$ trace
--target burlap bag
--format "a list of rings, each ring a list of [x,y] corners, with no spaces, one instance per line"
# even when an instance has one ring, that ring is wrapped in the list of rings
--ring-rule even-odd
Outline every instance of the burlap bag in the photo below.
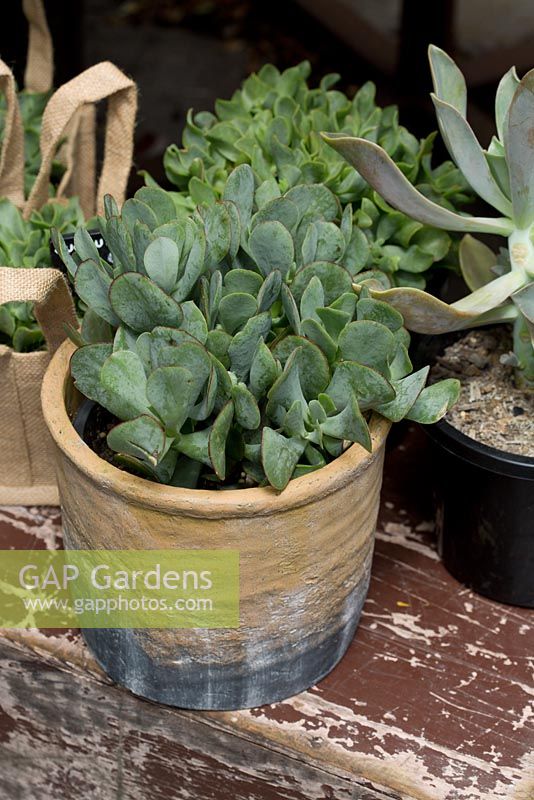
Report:
[[[86,218],[93,216],[95,207],[96,141],[95,107],[87,104],[76,113],[66,127],[64,141],[58,143],[55,157],[65,168],[65,173],[58,188],[57,194],[60,199],[79,195],[80,204]],[[14,115],[20,115],[14,78],[8,66],[0,60],[0,91],[7,99],[7,115],[5,135],[1,158],[0,171],[3,176],[0,196],[7,197],[21,210],[24,206],[23,172],[24,164],[24,138],[20,120],[16,120],[16,130],[13,129]],[[24,91],[32,93],[48,93],[53,89],[54,61],[53,45],[42,0],[22,0],[22,7],[28,26],[28,46],[26,66],[24,76]],[[11,168],[11,175],[7,174],[6,167]]]
[[[53,134],[49,144],[49,156],[63,162],[65,172],[56,191],[56,200],[77,196],[85,217],[89,218],[101,211],[104,193],[112,193],[119,204],[124,201],[126,185],[133,153],[133,134],[137,104],[136,85],[109,62],[103,62],[62,87],[55,101],[55,107],[47,116],[53,130],[48,127],[45,135]],[[28,25],[28,51],[24,78],[25,90],[31,92],[50,92],[53,86],[54,62],[53,45],[42,0],[22,0],[22,6]],[[108,115],[112,120],[106,145],[110,152],[104,156],[109,172],[103,173],[98,189],[96,181],[96,101],[118,94],[110,104]],[[42,185],[26,208],[27,215],[47,201],[43,191],[48,182],[51,162],[42,169]],[[22,168],[18,158],[23,152],[23,138],[13,137],[12,148],[19,147],[14,161],[3,147],[3,157],[16,165],[14,169]],[[13,190],[2,195],[10,198],[19,208],[23,207],[24,197],[17,179]],[[65,99],[76,106],[75,111],[70,104],[61,114],[61,105]],[[119,128],[123,124],[123,140],[120,148],[115,144],[121,138]],[[14,93],[16,88],[9,69],[5,67],[11,79]],[[15,112],[14,94],[11,105]],[[117,117],[118,113],[122,114],[122,121]]]
[[[66,200],[76,189],[87,217],[102,212],[104,195],[111,192],[120,205],[124,201],[133,153],[133,141],[137,104],[137,91],[134,83],[109,61],[97,64],[63,86],[50,99],[43,115],[41,138],[41,167],[29,198],[24,203],[24,136],[13,76],[8,67],[0,60],[0,88],[7,101],[6,122],[0,162],[0,197],[8,197],[22,210],[25,218],[48,202],[48,188],[52,163],[61,139],[68,137],[63,159],[67,169],[54,199]],[[0,344],[0,504],[32,505],[58,503],[52,447],[41,410],[40,397],[41,382],[51,356],[65,337],[64,323],[77,324],[72,301],[66,281],[57,270],[0,267],[0,304],[13,300],[34,302],[35,313],[46,339],[47,351],[20,354]],[[51,44],[40,0],[24,0],[24,9],[30,24],[30,50],[25,84],[33,90],[47,90],[51,82]],[[104,158],[100,178],[96,187],[95,103],[108,97]]]
[[[86,218],[93,215],[95,206],[96,144],[96,118],[94,105],[82,107],[66,128],[65,141],[60,144],[55,156],[67,169],[58,189],[58,196],[62,197],[79,196],[80,204]],[[24,77],[24,89],[29,92],[45,93],[52,90],[54,74],[54,55],[52,38],[49,30],[42,0],[23,0],[22,5],[28,25],[28,47],[26,67]],[[77,142],[78,135],[84,140]],[[76,170],[72,169],[74,164],[78,165]],[[90,193],[91,184],[93,188]]]
[[[44,333],[48,350],[29,353],[16,353],[9,347],[0,344],[0,504],[30,505],[39,504],[58,504],[52,447],[42,414],[40,399],[41,382],[51,356],[65,338],[63,323],[77,324],[73,303],[65,278],[57,269],[25,269],[0,267],[0,303],[17,300],[33,300],[36,317]]]
[[[76,195],[82,198],[85,217],[103,213],[103,199],[106,194],[112,194],[120,205],[124,202],[128,179],[132,163],[135,124],[137,109],[137,89],[135,83],[110,62],[102,62],[89,68],[57,90],[50,99],[43,114],[40,140],[41,152],[41,167],[24,209],[24,217],[29,218],[33,210],[41,208],[47,201],[50,172],[58,144],[70,129],[76,131],[68,147],[67,170],[57,190],[56,201],[73,195],[73,186],[77,188]],[[94,111],[95,103],[108,99],[103,163],[97,187],[95,171],[95,150]]]
[[[27,60],[24,78],[25,89],[31,92],[47,92],[52,89],[54,68],[53,47],[52,40],[48,26],[42,0],[23,0],[22,6],[29,27]]]
[[[0,59],[0,90],[6,98],[6,114],[4,134],[0,159],[0,197],[6,197],[14,203],[18,208],[22,208],[24,204],[24,133],[14,77],[8,66]]]

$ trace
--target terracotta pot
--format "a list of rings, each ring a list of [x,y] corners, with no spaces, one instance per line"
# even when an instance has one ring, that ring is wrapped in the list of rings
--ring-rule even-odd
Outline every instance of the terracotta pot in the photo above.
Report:
[[[138,695],[176,706],[200,709],[235,709],[275,702],[310,687],[330,672],[344,654],[355,632],[368,588],[383,469],[385,443],[390,424],[378,416],[371,423],[373,454],[355,445],[323,469],[292,481],[282,494],[268,488],[220,491],[188,490],[158,485],[123,472],[98,457],[78,436],[70,421],[80,401],[69,377],[69,360],[74,347],[66,342],[54,356],[45,377],[42,396],[45,419],[57,447],[57,467],[66,547],[76,549],[237,549],[240,554],[240,627],[236,629],[196,630],[85,630],[85,639],[100,664],[112,678]]]

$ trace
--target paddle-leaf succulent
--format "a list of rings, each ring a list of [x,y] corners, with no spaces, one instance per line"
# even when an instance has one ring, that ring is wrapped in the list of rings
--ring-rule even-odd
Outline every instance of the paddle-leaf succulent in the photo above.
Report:
[[[380,108],[375,101],[375,86],[368,82],[351,98],[335,88],[339,75],[326,75],[317,88],[309,88],[310,63],[304,62],[283,72],[268,64],[246,79],[230,100],[216,100],[214,112],[189,112],[181,146],[171,145],[166,152],[165,166],[168,179],[180,190],[172,196],[179,210],[191,213],[197,204],[211,205],[224,194],[229,173],[241,163],[251,164],[262,201],[271,200],[298,186],[322,183],[335,195],[343,209],[351,203],[357,254],[352,265],[354,271],[380,270],[388,276],[391,285],[425,287],[426,272],[435,264],[454,266],[457,261],[456,247],[448,234],[412,220],[382,202],[361,175],[354,172],[319,136],[322,129],[362,137],[383,147],[409,181],[428,197],[450,210],[462,205],[468,200],[467,186],[458,169],[449,161],[432,168],[431,161],[434,134],[420,141],[399,123],[397,107]]]
[[[477,217],[459,214],[438,205],[413,187],[381,146],[365,139],[329,134],[323,138],[356,168],[389,204],[422,223],[444,229],[466,233],[460,247],[461,272],[471,293],[451,306],[416,288],[392,288],[385,291],[377,285],[370,291],[373,297],[387,302],[400,311],[408,328],[421,333],[440,333],[493,323],[513,323],[514,350],[506,362],[515,365],[518,385],[531,388],[534,384],[534,69],[520,80],[513,68],[504,75],[498,86],[495,103],[496,134],[486,151],[481,147],[466,118],[467,97],[464,76],[449,56],[437,47],[430,46],[429,54],[434,86],[433,100],[441,133],[451,156],[474,191],[499,213],[497,217]],[[472,233],[491,233],[506,237],[508,246],[497,255],[487,245],[473,237]]]
[[[281,491],[291,478],[313,471],[339,455],[352,441],[371,451],[370,416],[375,412],[395,421],[404,417],[429,423],[443,415],[458,394],[456,380],[425,388],[427,368],[413,374],[407,350],[409,338],[399,313],[363,288],[358,298],[352,289],[351,209],[341,215],[339,202],[329,189],[319,184],[293,187],[280,197],[269,197],[257,183],[251,166],[241,164],[229,175],[221,201],[201,207],[192,217],[171,220],[165,191],[153,187],[141,189],[119,212],[110,197],[100,226],[113,258],[113,266],[101,259],[87,232],[79,228],[75,238],[75,254],[69,254],[59,234],[54,241],[74,282],[75,289],[88,308],[70,367],[78,390],[118,418],[106,441],[121,463],[143,475],[160,482],[189,487],[269,484]]]

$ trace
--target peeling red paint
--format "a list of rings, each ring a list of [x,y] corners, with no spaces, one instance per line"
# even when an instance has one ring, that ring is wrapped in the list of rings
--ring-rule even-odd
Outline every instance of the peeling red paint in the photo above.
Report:
[[[109,684],[75,632],[3,632],[0,636],[0,797],[45,800],[79,798],[146,800],[179,798],[328,800],[534,800],[534,613],[500,605],[474,595],[448,575],[435,555],[428,493],[423,478],[428,468],[412,456],[423,457],[422,440],[413,433],[390,453],[369,596],[357,635],[343,661],[317,688],[282,703],[250,711],[207,713],[186,712],[145,702]],[[0,509],[0,546],[53,547],[60,541],[59,518],[49,510]]]

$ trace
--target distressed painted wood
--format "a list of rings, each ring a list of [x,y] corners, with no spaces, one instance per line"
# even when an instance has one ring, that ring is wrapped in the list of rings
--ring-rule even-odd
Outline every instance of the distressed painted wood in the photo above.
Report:
[[[432,466],[425,464],[421,434],[392,432],[396,439],[388,456],[381,515],[369,595],[358,632],[342,663],[319,686],[280,704],[241,712],[185,712],[143,701],[112,685],[98,668],[76,632],[1,632],[0,637],[0,797],[9,800],[66,800],[81,796],[103,800],[159,800],[163,798],[248,798],[394,800],[534,800],[534,611],[502,606],[471,594],[445,572],[434,550],[431,501],[423,478]],[[0,547],[55,547],[61,539],[58,511],[46,509],[0,509]]]

